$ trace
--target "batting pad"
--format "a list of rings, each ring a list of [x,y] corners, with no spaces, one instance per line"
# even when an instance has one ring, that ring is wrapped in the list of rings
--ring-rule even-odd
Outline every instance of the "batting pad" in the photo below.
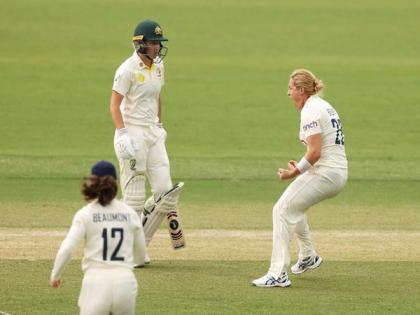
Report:
[[[138,214],[140,216],[143,210],[145,198],[145,175],[135,175],[130,179],[125,187],[124,192],[123,190],[124,197],[123,201],[128,205],[132,207]]]
[[[184,183],[180,181],[180,183],[175,184],[173,188],[167,192],[163,194],[155,200],[153,196],[148,199],[144,208],[142,216],[142,221],[143,223],[146,241],[146,245],[148,246],[153,236],[159,227],[162,221],[167,215],[170,211],[175,211]]]

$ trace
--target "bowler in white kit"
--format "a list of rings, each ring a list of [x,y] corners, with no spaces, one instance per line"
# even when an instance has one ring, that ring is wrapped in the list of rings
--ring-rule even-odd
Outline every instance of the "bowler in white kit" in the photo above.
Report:
[[[286,189],[273,208],[273,240],[271,264],[267,274],[253,281],[253,285],[260,287],[287,287],[291,285],[287,272],[290,261],[289,243],[294,233],[296,233],[299,246],[299,257],[297,263],[291,267],[291,272],[298,275],[308,270],[316,268],[321,264],[322,259],[316,252],[312,243],[306,215],[306,211],[312,206],[325,199],[334,197],[341,191],[347,180],[347,161],[344,144],[344,135],[340,118],[335,109],[326,101],[321,98],[319,94],[323,88],[323,84],[311,71],[304,69],[298,69],[291,74],[288,89],[288,95],[294,103],[301,116],[299,139],[307,147],[306,152],[299,162],[290,159],[287,169],[279,168],[277,175],[282,181],[297,177]]]
[[[82,193],[89,203],[75,214],[70,230],[61,245],[56,257],[50,279],[50,285],[54,288],[58,288],[61,284],[62,275],[64,268],[82,240],[85,242],[82,264],[84,275],[78,303],[81,315],[104,314],[135,314],[137,290],[137,281],[133,272],[134,266],[143,264],[145,259],[146,247],[142,225],[136,212],[130,207],[114,198],[117,194],[116,171],[113,165],[106,161],[100,161],[92,167],[91,176],[87,178],[82,188]]]

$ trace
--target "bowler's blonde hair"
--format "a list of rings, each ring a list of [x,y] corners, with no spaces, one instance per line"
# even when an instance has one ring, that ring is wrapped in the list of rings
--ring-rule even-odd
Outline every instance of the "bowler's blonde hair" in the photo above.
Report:
[[[317,94],[322,95],[322,91],[324,87],[324,86],[323,82],[316,77],[312,72],[306,69],[298,69],[293,71],[289,78],[293,80],[295,86],[298,88],[303,88],[305,92],[309,95],[312,95]]]

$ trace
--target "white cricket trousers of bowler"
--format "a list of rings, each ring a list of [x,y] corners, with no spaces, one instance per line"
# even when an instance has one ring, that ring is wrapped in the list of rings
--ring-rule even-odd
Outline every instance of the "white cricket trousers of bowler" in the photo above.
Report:
[[[130,315],[135,314],[137,290],[137,281],[132,270],[122,267],[114,268],[90,268],[85,272],[78,303],[81,315],[108,315],[111,313],[114,315]]]
[[[276,278],[280,277],[281,273],[286,271],[290,263],[290,255],[289,244],[295,231],[297,236],[299,247],[299,257],[301,258],[313,255],[315,254],[310,235],[309,228],[307,221],[306,212],[310,207],[325,199],[331,198],[337,195],[343,188],[347,180],[347,169],[334,168],[321,166],[316,166],[299,176],[289,185],[273,208],[273,243],[271,265],[268,273]]]

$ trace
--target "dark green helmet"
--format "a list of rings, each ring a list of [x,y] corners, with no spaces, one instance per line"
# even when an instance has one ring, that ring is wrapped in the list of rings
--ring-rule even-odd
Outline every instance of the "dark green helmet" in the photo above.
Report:
[[[141,22],[136,26],[132,40],[135,41],[167,41],[168,39],[163,36],[162,28],[160,26],[157,22],[150,20],[145,20]]]

